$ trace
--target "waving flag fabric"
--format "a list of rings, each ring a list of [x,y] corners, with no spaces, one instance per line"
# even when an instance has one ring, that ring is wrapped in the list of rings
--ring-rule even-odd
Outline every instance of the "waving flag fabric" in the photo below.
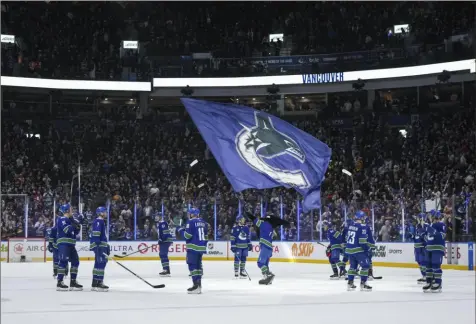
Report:
[[[320,207],[320,188],[331,157],[331,150],[328,146],[309,134],[274,116],[248,107],[231,104],[225,104],[187,98],[181,100],[229,181],[237,192],[250,188],[262,189],[282,186],[294,188],[304,196],[304,210],[306,211]]]

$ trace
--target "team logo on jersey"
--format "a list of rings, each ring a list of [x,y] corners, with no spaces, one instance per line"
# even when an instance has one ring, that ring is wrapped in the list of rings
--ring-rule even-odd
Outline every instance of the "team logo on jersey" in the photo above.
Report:
[[[236,149],[242,159],[253,169],[268,176],[277,182],[301,189],[310,188],[310,184],[306,176],[299,166],[304,163],[306,158],[300,146],[289,136],[277,130],[274,126],[271,117],[264,117],[255,111],[255,125],[249,126],[239,123],[244,127],[236,136],[235,141]]]
[[[239,235],[239,239],[242,240],[246,240],[247,238],[246,233],[242,232],[240,232]]]

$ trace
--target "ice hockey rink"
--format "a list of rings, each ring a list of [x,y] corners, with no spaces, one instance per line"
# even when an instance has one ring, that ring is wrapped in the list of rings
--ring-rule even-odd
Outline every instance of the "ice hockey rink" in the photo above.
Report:
[[[271,263],[271,270],[277,275],[271,286],[258,286],[260,275],[255,262],[249,262],[247,268],[252,281],[233,279],[233,262],[217,261],[204,261],[203,291],[202,295],[188,295],[185,290],[191,286],[185,261],[172,261],[171,266],[173,278],[159,278],[158,273],[161,269],[159,261],[124,261],[124,265],[154,284],[164,283],[167,287],[160,289],[153,289],[111,261],[106,270],[105,283],[111,287],[108,293],[90,292],[93,262],[81,262],[78,280],[86,288],[80,292],[57,292],[55,288],[56,282],[52,277],[52,263],[1,263],[1,324],[47,324],[64,323],[68,324],[149,323],[225,323],[229,324],[258,323],[337,323],[394,324],[440,323],[475,324],[475,273],[468,271],[444,270],[444,292],[437,294],[424,294],[416,283],[419,270],[378,267],[374,268],[375,275],[383,276],[383,280],[375,280],[370,283],[374,288],[373,292],[346,291],[346,281],[329,281],[331,271],[328,265],[292,263]]]

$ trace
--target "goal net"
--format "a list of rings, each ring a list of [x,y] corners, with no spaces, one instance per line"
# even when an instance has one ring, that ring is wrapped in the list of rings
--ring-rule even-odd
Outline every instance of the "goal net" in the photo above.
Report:
[[[46,256],[47,246],[45,238],[33,238],[15,237],[8,239],[8,247],[7,262],[46,262]]]

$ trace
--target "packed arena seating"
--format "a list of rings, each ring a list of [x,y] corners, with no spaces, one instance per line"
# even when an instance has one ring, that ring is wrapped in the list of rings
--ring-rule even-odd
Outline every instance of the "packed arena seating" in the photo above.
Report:
[[[259,212],[261,201],[266,210],[279,215],[282,202],[284,217],[295,224],[296,228],[285,232],[283,239],[296,240],[298,228],[301,240],[325,239],[325,228],[334,218],[343,219],[360,208],[374,214],[375,226],[381,241],[402,241],[402,226],[401,213],[404,208],[407,236],[412,230],[413,217],[421,211],[422,195],[420,181],[424,179],[424,198],[441,195],[447,217],[451,219],[451,196],[456,193],[459,207],[474,190],[474,146],[475,130],[471,121],[473,111],[467,108],[452,114],[432,114],[408,127],[406,139],[385,122],[385,114],[377,113],[354,115],[355,123],[351,129],[332,128],[324,121],[306,121],[294,122],[297,126],[315,136],[333,148],[332,161],[323,186],[323,206],[320,212],[301,214],[298,222],[299,196],[293,191],[282,188],[262,191],[249,190],[239,195],[233,192],[191,121],[181,122],[160,122],[131,119],[99,118],[88,122],[61,120],[47,120],[32,127],[15,119],[2,119],[2,194],[27,194],[31,197],[29,208],[30,221],[28,232],[30,236],[41,236],[52,220],[53,200],[58,204],[70,199],[71,180],[76,172],[77,158],[81,156],[81,198],[85,205],[83,213],[90,213],[98,196],[111,201],[111,236],[117,239],[133,239],[134,220],[138,229],[137,237],[144,239],[156,239],[154,215],[163,209],[172,218],[180,216],[184,207],[183,201],[186,167],[194,159],[201,161],[197,170],[191,173],[186,201],[200,208],[204,217],[210,224],[214,223],[213,204],[217,203],[217,239],[227,239],[241,202],[244,211]],[[21,235],[24,230],[24,197],[3,197],[2,204],[2,237]],[[355,183],[354,194],[350,180],[340,171],[345,167],[354,173]],[[458,221],[459,233],[466,231],[464,221]],[[474,198],[466,208],[475,212]],[[74,184],[73,201],[77,203],[77,188]],[[206,183],[205,187],[197,188],[199,183]],[[133,218],[135,203],[137,219]],[[40,138],[27,135],[38,134]],[[460,218],[464,219],[464,209]]]
[[[16,35],[16,46],[2,49],[2,75],[8,75],[63,78],[100,79],[127,79],[146,80],[154,76],[199,76],[285,73],[297,67],[272,69],[272,64],[261,57],[315,54],[335,54],[321,61],[311,69],[353,70],[362,67],[391,66],[421,64],[449,60],[455,57],[471,57],[472,52],[466,41],[449,53],[445,51],[448,39],[468,32],[474,24],[472,3],[462,3],[457,6],[443,2],[362,3],[336,2],[303,3],[295,2],[270,3],[262,2],[232,3],[190,3],[185,6],[178,3],[136,2],[37,2],[33,3],[15,2],[2,2],[2,34]],[[410,37],[389,33],[394,25],[409,24],[411,29]],[[139,50],[133,52],[121,49],[122,40],[139,40]],[[269,42],[269,34],[285,34],[287,39]],[[207,59],[198,59],[193,53],[211,53]],[[335,53],[352,52],[338,60]]]
[[[373,214],[375,230],[382,241],[400,241],[412,231],[413,217],[420,212],[423,199],[442,196],[447,222],[451,225],[452,206],[470,211],[469,224],[458,218],[457,233],[474,231],[475,198],[468,198],[474,191],[475,162],[474,158],[475,130],[471,121],[474,98],[464,99],[461,110],[448,115],[413,105],[414,98],[410,96],[398,104],[381,99],[369,104],[364,95],[356,110],[356,92],[346,96],[330,95],[329,105],[320,112],[320,120],[294,122],[297,126],[314,135],[333,149],[332,161],[322,190],[323,208],[310,214],[300,213],[299,198],[292,190],[280,189],[234,193],[190,120],[170,121],[137,119],[119,110],[105,115],[100,109],[96,117],[85,121],[53,115],[29,124],[16,110],[23,103],[3,102],[2,114],[10,109],[13,113],[2,119],[2,194],[29,195],[27,206],[23,196],[2,196],[2,239],[12,236],[43,236],[47,226],[51,225],[54,205],[68,200],[77,205],[79,195],[87,215],[98,200],[111,201],[111,239],[156,239],[154,214],[163,209],[172,218],[180,216],[189,203],[198,206],[209,223],[214,225],[214,204],[217,216],[217,239],[227,239],[239,208],[257,213],[263,208],[291,221],[294,227],[282,233],[281,240],[297,240],[326,239],[325,227],[335,219],[342,219],[360,209]],[[179,76],[229,76],[274,73],[267,71],[265,62],[257,69],[250,57],[263,61],[263,57],[366,51],[363,62],[345,64],[338,61],[319,69],[349,70],[362,68],[362,63],[368,68],[428,63],[468,57],[469,42],[449,52],[443,44],[452,36],[467,33],[475,21],[470,5],[438,2],[366,3],[215,3],[190,4],[146,2],[117,2],[91,3],[48,2],[26,3],[2,2],[2,34],[16,35],[15,46],[2,46],[2,75],[66,79],[122,79],[125,67],[138,73],[136,80],[147,80],[155,76],[175,76],[172,66],[179,65]],[[406,131],[406,138],[387,123],[387,117],[413,113],[425,111],[425,118],[413,121]],[[389,27],[406,22],[411,26],[411,38],[389,36]],[[335,116],[352,118],[353,126],[343,129],[329,127],[329,120]],[[142,44],[140,50],[132,53],[120,50],[121,40],[136,39]],[[200,167],[190,175],[189,191],[184,192],[186,168],[193,159],[200,159]],[[82,170],[80,193],[74,180],[79,156]],[[268,42],[270,33],[284,33],[289,41]],[[186,59],[194,53],[211,53],[211,60]],[[348,177],[341,173],[342,167],[354,172],[355,191]],[[29,114],[39,109],[39,104],[29,103]],[[25,206],[30,217],[28,225],[24,223]],[[401,221],[402,210],[407,217]]]

